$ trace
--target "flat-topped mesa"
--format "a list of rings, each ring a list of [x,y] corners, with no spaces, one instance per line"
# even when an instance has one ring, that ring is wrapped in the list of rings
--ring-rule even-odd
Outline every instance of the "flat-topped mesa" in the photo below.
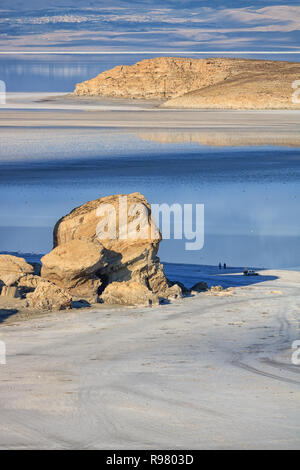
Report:
[[[240,75],[255,76],[264,75],[268,77],[288,72],[294,69],[299,73],[300,69],[299,64],[286,62],[258,60],[221,58],[199,59],[161,57],[152,59],[146,59],[129,66],[121,65],[103,72],[96,77],[76,85],[74,94],[80,96],[95,96],[142,99],[155,99],[164,100],[177,97],[193,91],[202,89],[216,84],[225,82],[227,79],[236,77]]]

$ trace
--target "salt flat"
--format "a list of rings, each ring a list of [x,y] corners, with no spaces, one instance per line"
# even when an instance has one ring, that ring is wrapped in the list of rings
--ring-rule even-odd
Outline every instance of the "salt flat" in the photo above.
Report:
[[[11,317],[0,326],[0,338],[7,345],[7,365],[0,365],[0,387],[1,407],[0,448],[114,449],[159,448],[224,449],[298,449],[300,445],[299,421],[300,367],[291,363],[292,341],[299,339],[300,273],[285,271],[261,271],[259,277],[245,278],[236,270],[223,274],[201,269],[200,279],[207,279],[209,283],[235,286],[233,290],[216,295],[205,293],[156,308],[109,308],[98,307],[51,314],[21,322]],[[187,271],[178,266],[172,274],[182,278]],[[186,281],[191,284],[195,275],[194,270]]]
[[[218,129],[252,131],[281,133],[286,132],[295,134],[295,140],[299,134],[300,111],[296,110],[218,110],[182,110],[162,109],[155,107],[159,102],[140,100],[128,100],[87,97],[75,97],[71,95],[22,93],[8,95],[6,104],[0,105],[0,127],[66,127],[83,128],[87,127],[104,128],[134,128],[141,129],[145,128],[170,129]]]

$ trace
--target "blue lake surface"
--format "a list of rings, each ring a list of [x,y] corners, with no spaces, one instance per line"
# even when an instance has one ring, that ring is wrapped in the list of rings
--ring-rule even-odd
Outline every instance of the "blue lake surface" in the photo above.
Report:
[[[12,160],[1,163],[0,183],[1,215],[0,245],[2,250],[42,253],[51,250],[52,238],[52,227],[59,218],[83,202],[107,195],[140,191],[152,203],[205,204],[205,245],[201,251],[185,251],[185,240],[167,240],[162,243],[160,253],[162,259],[169,262],[215,264],[221,261],[231,265],[290,267],[300,264],[299,242],[300,224],[299,211],[300,189],[300,149],[271,147],[221,148],[206,147],[195,144],[161,144],[142,140],[137,133],[106,131],[102,133],[87,129],[81,132],[60,129],[58,135],[64,135],[63,150],[58,137],[56,143],[48,129],[48,138],[53,140],[51,148],[43,140],[44,130],[27,130],[26,135],[30,137],[26,143],[16,131],[14,142],[6,142],[0,153],[4,152],[7,160],[10,154]]]

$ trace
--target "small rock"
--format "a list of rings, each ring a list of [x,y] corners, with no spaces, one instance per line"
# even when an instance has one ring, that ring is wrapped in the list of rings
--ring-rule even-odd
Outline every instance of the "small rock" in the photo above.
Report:
[[[26,298],[27,302],[27,307],[44,311],[56,311],[70,309],[72,308],[72,299],[70,295],[65,291],[52,283],[48,281],[41,279],[37,287],[34,292],[28,294]]]
[[[191,289],[191,291],[200,292],[206,291],[208,290],[208,286],[206,282],[202,281],[203,282],[199,282],[194,285]]]
[[[102,294],[101,298],[103,302],[108,304],[115,305],[136,305],[149,306],[154,305],[159,303],[158,296],[154,294],[145,286],[137,282],[133,281],[126,281],[124,282],[114,282],[108,285]]]
[[[179,297],[190,295],[191,291],[189,288],[188,288],[182,283],[178,281],[177,281],[173,284],[179,286],[180,290],[181,288],[181,292],[179,296]]]
[[[216,292],[220,292],[224,290],[222,286],[220,285],[216,285],[218,286],[211,286],[210,291],[214,293],[214,292],[218,293]]]
[[[175,283],[167,289],[165,293],[167,299],[175,299],[182,298],[182,296],[183,292],[181,286],[178,284],[180,283]]]

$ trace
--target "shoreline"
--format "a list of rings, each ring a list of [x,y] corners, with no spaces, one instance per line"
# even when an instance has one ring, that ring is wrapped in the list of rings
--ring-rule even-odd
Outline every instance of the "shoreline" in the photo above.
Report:
[[[46,128],[79,129],[118,129],[124,131],[134,130],[138,132],[144,130],[156,132],[166,131],[199,132],[204,133],[203,139],[213,143],[212,139],[224,141],[224,132],[229,133],[226,137],[229,144],[238,145],[255,143],[256,137],[261,145],[270,143],[274,139],[274,145],[299,145],[300,110],[214,110],[161,109],[144,102],[137,105],[136,99],[122,104],[119,100],[100,100],[102,104],[86,104],[87,100],[75,99],[77,104],[70,104],[70,100],[63,97],[56,98],[49,101],[49,93],[40,94],[21,93],[19,97],[12,98],[8,95],[6,104],[0,106],[0,129],[2,133],[9,129],[26,128],[42,129]],[[221,133],[214,137],[211,132]]]
[[[225,297],[234,295],[240,289],[251,289],[262,284],[283,279],[290,279],[297,278],[300,284],[300,270],[259,268],[249,267],[257,272],[259,276],[243,276],[243,268],[239,267],[230,267],[219,269],[219,266],[209,265],[196,265],[180,263],[171,263],[161,261],[167,278],[174,282],[180,282],[188,288],[199,282],[206,282],[209,290],[199,293],[194,292],[180,299],[173,299],[169,305],[184,304],[192,299],[201,298],[208,296],[212,296]],[[26,299],[3,297],[0,296],[0,324],[3,323],[3,326],[37,318],[49,317],[59,315],[63,316],[70,313],[64,310],[60,312],[56,311],[42,312],[26,307]],[[109,305],[100,303],[92,304],[87,307],[84,302],[77,301],[73,301],[72,312],[79,312],[88,313],[95,310],[99,313],[105,313],[106,310],[116,310],[121,311],[146,309],[144,307],[132,305],[133,306]],[[163,303],[154,307],[148,307],[150,313],[155,309],[162,309],[162,312],[168,304]],[[221,286],[223,290],[219,292],[211,292],[210,288],[215,286]],[[37,258],[26,257],[26,262],[36,262]]]
[[[201,107],[189,107],[163,106],[168,100],[137,98],[113,97],[94,95],[76,95],[72,92],[6,92],[6,103],[0,104],[0,109],[57,109],[76,110],[80,109],[91,110],[108,110],[110,109],[132,111],[142,110],[144,111],[148,110],[164,112],[173,111],[187,111],[191,112],[212,111],[225,112],[240,111],[244,112],[247,111],[251,112],[262,111],[268,112],[279,111],[286,111],[300,113],[300,108],[290,107],[272,107],[264,108],[254,107],[250,108],[244,107],[215,107],[211,106]]]

